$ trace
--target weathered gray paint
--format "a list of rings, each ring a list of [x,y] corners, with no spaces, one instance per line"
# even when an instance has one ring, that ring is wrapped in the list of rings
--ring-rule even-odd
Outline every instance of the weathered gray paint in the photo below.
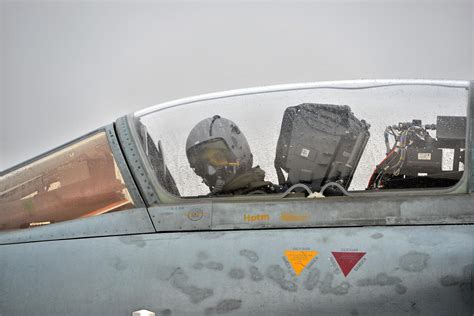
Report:
[[[125,211],[108,213],[103,215],[68,221],[45,226],[41,226],[34,229],[26,229],[0,233],[0,245],[5,244],[39,241],[43,241],[63,239],[91,237],[147,233],[155,232],[146,208]],[[4,249],[0,246],[0,257]],[[38,244],[40,248],[43,244]]]
[[[471,315],[474,311],[474,194],[449,194],[441,190],[426,191],[403,194],[375,195],[314,200],[296,199],[266,201],[262,199],[222,199],[184,200],[178,205],[161,205],[145,209],[131,210],[8,233],[0,234],[0,296],[0,315],[95,315],[129,315],[134,311],[145,308],[159,315],[315,315],[401,315]],[[134,151],[141,151],[136,136],[126,139],[127,133],[131,131],[130,117],[117,120],[117,133],[133,177],[141,190],[148,189],[146,185],[154,180],[150,166],[144,165],[147,173],[141,176],[137,167],[146,162],[132,160]],[[294,249],[318,250],[318,256],[297,277],[284,260],[284,251]],[[345,277],[340,272],[331,251],[366,251],[362,265]],[[474,189],[474,142],[473,119],[472,115],[466,174],[471,176],[455,190],[463,192]],[[469,112],[473,114],[474,102],[471,92]],[[245,217],[268,214],[248,221]],[[132,177],[126,179],[127,184],[131,184]]]
[[[135,183],[133,179],[124,157],[118,140],[114,129],[114,125],[110,124],[105,127],[105,132],[115,160],[120,171],[123,179],[127,187],[133,202],[135,208],[145,207],[145,204]]]
[[[468,155],[467,159],[468,165],[466,170],[470,170],[469,185],[469,192],[474,192],[474,81],[470,81],[469,89],[468,118],[468,129],[467,133],[468,137],[466,143],[468,147],[467,151]]]
[[[152,206],[171,201],[179,201],[179,198],[172,195],[162,188],[155,176],[153,169],[145,153],[138,136],[136,128],[134,124],[134,119],[133,115],[127,115],[116,120],[115,126],[122,149],[127,161],[132,175],[147,206]]]
[[[264,201],[256,202],[208,202],[188,204],[155,206],[149,209],[155,227],[157,232],[164,231],[217,230],[267,228],[320,227],[392,225],[455,224],[466,223],[474,223],[474,194],[458,194],[456,195],[434,196],[365,197],[338,197],[314,200],[306,199]]]
[[[414,197],[406,196],[395,198],[376,198],[372,197],[350,198],[345,197],[316,200],[301,199],[266,202],[211,202],[156,206],[148,209],[139,209],[110,213],[100,216],[81,219],[20,231],[0,233],[0,244],[98,236],[147,233],[154,232],[165,232],[267,228],[326,227],[351,226],[445,224],[463,224],[474,223],[474,194],[458,194],[460,195]]]
[[[147,206],[157,204],[159,201],[157,192],[150,182],[150,179],[153,178],[153,174],[151,170],[144,165],[147,163],[145,156],[139,154],[139,149],[140,143],[138,139],[132,135],[128,120],[126,116],[117,119],[115,125],[116,131],[125,157],[134,180]]]
[[[196,203],[194,204],[189,204],[173,205],[165,207],[152,207],[148,209],[157,232],[176,231],[186,231],[211,230],[212,204],[208,203]]]
[[[474,226],[442,226],[333,228],[173,233],[55,241],[2,246],[0,260],[0,313],[4,315],[23,315],[32,313],[38,315],[131,315],[132,311],[145,308],[161,315],[316,315],[471,315],[473,311],[472,283]],[[319,252],[315,260],[298,276],[293,275],[283,259],[284,250],[305,248]],[[331,252],[345,249],[366,252],[362,266],[345,277],[334,264]]]

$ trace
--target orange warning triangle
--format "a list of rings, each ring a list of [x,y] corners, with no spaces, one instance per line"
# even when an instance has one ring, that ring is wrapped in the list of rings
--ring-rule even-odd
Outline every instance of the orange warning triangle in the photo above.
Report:
[[[286,250],[284,253],[286,257],[291,265],[297,277],[298,276],[299,276],[304,269],[311,261],[314,257],[318,255],[318,251],[306,250]]]

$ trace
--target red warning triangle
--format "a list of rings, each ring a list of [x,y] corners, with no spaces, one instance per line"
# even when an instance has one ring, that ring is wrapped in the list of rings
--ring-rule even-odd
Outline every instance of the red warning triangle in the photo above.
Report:
[[[354,267],[361,259],[366,253],[364,252],[332,252],[332,253],[340,268],[345,277],[349,274]]]

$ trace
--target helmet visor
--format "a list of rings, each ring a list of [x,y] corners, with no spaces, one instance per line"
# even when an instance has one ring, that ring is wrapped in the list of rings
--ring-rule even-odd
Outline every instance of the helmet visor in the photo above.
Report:
[[[189,150],[188,155],[190,161],[192,166],[196,168],[202,167],[204,165],[210,165],[217,168],[231,166],[239,166],[240,164],[224,140],[220,138],[216,138],[202,143],[194,146]]]

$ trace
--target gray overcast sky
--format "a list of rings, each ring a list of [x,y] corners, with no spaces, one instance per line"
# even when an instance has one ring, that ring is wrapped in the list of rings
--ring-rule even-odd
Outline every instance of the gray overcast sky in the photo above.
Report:
[[[6,168],[61,144],[130,112],[171,99],[220,90],[278,83],[365,78],[421,78],[474,79],[473,55],[474,51],[474,2],[470,1],[262,1],[191,1],[186,2],[156,1],[0,1],[0,170]]]

